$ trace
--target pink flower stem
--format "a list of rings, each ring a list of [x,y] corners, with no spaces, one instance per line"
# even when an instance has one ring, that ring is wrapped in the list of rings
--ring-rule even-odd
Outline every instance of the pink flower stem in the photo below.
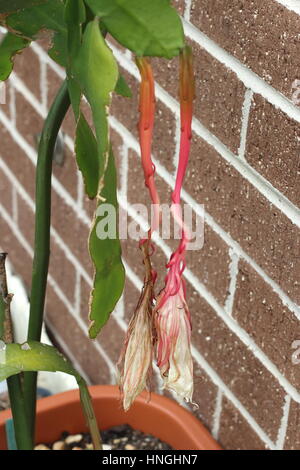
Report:
[[[172,213],[175,221],[179,226],[181,230],[181,240],[177,249],[171,256],[169,263],[167,264],[168,272],[165,283],[165,294],[161,300],[161,307],[169,296],[176,295],[182,283],[185,297],[185,286],[182,277],[183,272],[185,268],[185,256],[186,246],[189,240],[189,232],[182,219],[180,203],[181,197],[181,191],[186,171],[189,157],[192,133],[193,99],[194,101],[194,80],[192,56],[192,52],[190,46],[185,46],[180,55],[180,108],[181,130],[179,160],[174,191],[172,195]]]
[[[140,245],[148,241],[151,244],[152,233],[159,228],[160,218],[160,202],[154,179],[155,169],[151,156],[151,152],[153,132],[155,108],[155,93],[153,73],[149,62],[146,58],[142,57],[140,58],[136,58],[136,63],[139,69],[141,75],[140,96],[140,101],[139,105],[140,113],[140,117],[138,126],[142,164],[144,172],[145,184],[148,189],[154,210],[150,228],[148,232],[148,239],[141,240]],[[153,271],[154,280],[156,277],[156,272]]]

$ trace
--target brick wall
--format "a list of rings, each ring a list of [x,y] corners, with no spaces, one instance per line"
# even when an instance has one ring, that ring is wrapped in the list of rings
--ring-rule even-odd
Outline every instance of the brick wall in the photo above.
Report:
[[[300,449],[300,366],[292,363],[292,343],[300,338],[300,251],[299,132],[300,110],[295,99],[295,81],[299,79],[300,0],[178,0],[173,3],[181,10],[187,40],[194,48],[197,85],[192,153],[183,198],[196,212],[198,203],[205,205],[205,241],[203,249],[189,256],[185,273],[189,304],[193,318],[193,352],[195,363],[195,400],[199,405],[196,414],[226,449]],[[52,252],[47,300],[47,325],[60,345],[93,383],[114,382],[114,368],[127,322],[135,306],[142,280],[142,267],[137,260],[136,242],[128,240],[122,247],[127,276],[125,293],[111,319],[98,339],[92,343],[87,337],[87,309],[92,272],[87,250],[87,239],[93,206],[84,196],[81,177],[76,170],[73,154],[73,122],[69,115],[64,124],[65,160],[63,166],[54,165],[53,192]],[[50,102],[64,75],[60,68],[49,59],[40,45],[34,45],[16,59],[15,70],[7,84],[7,104],[0,106],[0,244],[9,254],[14,267],[29,288],[32,257],[36,139]],[[119,97],[114,98],[110,123],[119,174],[119,203],[124,208],[128,200],[130,218],[137,216],[132,205],[143,189],[136,126],[138,73],[130,54],[112,45],[124,75],[133,89],[134,98],[129,102]],[[177,100],[177,61],[153,60],[157,89],[157,118],[153,151],[159,188],[167,200],[174,178],[179,136],[179,108]],[[158,240],[156,255],[157,266],[163,266],[170,253],[168,241]]]

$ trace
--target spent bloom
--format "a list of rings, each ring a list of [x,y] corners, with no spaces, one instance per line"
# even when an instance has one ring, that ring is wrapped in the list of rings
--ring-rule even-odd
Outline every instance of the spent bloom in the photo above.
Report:
[[[124,348],[121,354],[118,365],[122,364],[122,368],[119,379],[119,384],[122,395],[124,411],[127,411],[136,397],[146,388],[150,374],[152,361],[153,341],[153,321],[152,317],[153,301],[153,279],[151,265],[148,250],[149,243],[145,243],[140,246],[144,256],[144,261],[146,272],[144,286],[136,309],[130,321],[126,336]]]
[[[140,247],[143,253],[145,272],[144,285],[135,311],[130,321],[125,341],[124,349],[119,361],[123,366],[120,376],[120,387],[123,397],[123,409],[128,410],[135,398],[147,387],[150,374],[153,355],[153,313],[154,285],[156,278],[156,273],[152,268],[149,254],[152,249],[151,240],[152,232],[158,228],[159,222],[159,199],[154,180],[155,168],[151,156],[151,150],[154,122],[155,104],[154,81],[151,65],[147,59],[143,57],[135,59],[141,75],[140,96],[139,108],[141,113],[138,126],[141,152],[141,158],[144,174],[145,184],[149,191],[150,198],[156,208],[147,239],[140,241]]]
[[[191,403],[193,392],[193,364],[190,350],[191,332],[191,325],[190,314],[186,302],[183,281],[180,281],[180,285],[178,291],[173,295],[168,295],[167,291],[163,290],[158,299],[158,306],[156,310],[157,351],[157,362],[165,388],[175,392],[187,401]]]
[[[126,411],[137,396],[147,385],[151,368],[153,349],[155,349],[157,362],[164,383],[164,387],[175,392],[187,401],[191,402],[193,393],[193,365],[191,353],[191,319],[186,300],[185,284],[182,275],[185,268],[185,258],[186,246],[189,240],[189,233],[182,219],[180,201],[180,195],[189,155],[191,136],[192,106],[194,95],[194,80],[192,66],[192,55],[189,47],[185,47],[182,51],[180,57],[180,93],[181,115],[181,133],[179,162],[174,191],[172,197],[172,212],[174,219],[181,229],[181,240],[178,247],[171,257],[167,267],[168,271],[165,282],[165,286],[158,298],[154,309],[154,286],[156,278],[156,272],[152,270],[150,255],[152,248],[151,237],[154,230],[158,228],[160,221],[159,199],[154,180],[155,169],[151,157],[151,148],[153,131],[155,106],[154,83],[151,66],[147,59],[141,58],[137,59],[137,64],[141,75],[139,132],[142,164],[144,172],[145,183],[149,191],[151,200],[156,209],[147,238],[139,243],[144,256],[145,274],[144,284],[137,307],[130,322],[123,351],[119,362],[122,366],[120,377],[120,386],[123,397],[123,406]]]
[[[171,257],[167,267],[168,271],[165,282],[165,286],[158,298],[155,310],[155,324],[157,339],[156,350],[158,366],[166,389],[174,391],[188,402],[192,401],[193,389],[193,365],[191,351],[191,320],[189,311],[186,301],[185,283],[182,277],[185,266],[185,252],[189,237],[188,231],[182,220],[180,205],[180,195],[188,161],[190,149],[192,116],[194,93],[194,81],[191,49],[185,46],[180,56],[180,98],[181,120],[181,132],[179,162],[174,191],[172,197],[172,212],[174,219],[181,228],[181,240],[178,247]]]

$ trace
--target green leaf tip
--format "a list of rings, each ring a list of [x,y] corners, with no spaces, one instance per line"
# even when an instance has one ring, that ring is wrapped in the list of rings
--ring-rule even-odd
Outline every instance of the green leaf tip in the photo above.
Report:
[[[91,322],[89,333],[91,338],[95,338],[108,319],[111,313],[114,309],[124,289],[125,276],[125,272],[121,257],[121,248],[116,225],[111,238],[99,238],[99,225],[105,221],[104,208],[102,204],[109,204],[117,226],[117,197],[116,193],[117,189],[116,172],[113,153],[110,147],[109,157],[104,177],[101,195],[95,215],[89,241],[89,250],[95,267],[94,284],[90,299],[90,307],[89,318]]]

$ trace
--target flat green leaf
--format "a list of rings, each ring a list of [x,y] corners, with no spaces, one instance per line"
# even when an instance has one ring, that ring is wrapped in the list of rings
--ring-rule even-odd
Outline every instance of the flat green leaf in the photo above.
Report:
[[[131,98],[132,96],[132,92],[126,81],[124,77],[120,74],[114,91],[118,94],[124,97],[128,97]]]
[[[81,46],[82,36],[82,25],[86,19],[86,15],[85,6],[83,0],[76,1],[72,0],[67,0],[65,10],[65,21],[67,26],[68,44],[68,62],[67,66],[68,84],[69,93],[76,122],[75,151],[77,164],[82,174],[84,182],[86,194],[92,199],[96,197],[99,183],[99,164],[97,142],[94,135],[83,114],[80,109],[81,99],[81,89],[78,83],[73,77],[73,65]]]
[[[117,182],[115,164],[112,149],[110,149],[108,164],[105,174],[101,193],[101,197],[94,219],[89,241],[89,248],[92,259],[96,269],[94,280],[94,287],[91,296],[89,317],[92,323],[91,324],[89,333],[91,338],[95,338],[108,319],[123,291],[125,279],[125,273],[121,258],[121,248],[118,233],[117,226],[111,227],[112,231],[107,238],[103,237],[99,239],[99,230],[101,223],[105,225],[106,214],[100,214],[102,204],[109,204],[112,209],[114,208],[117,224]]]
[[[104,40],[99,28],[99,21],[96,19],[87,25],[84,33],[81,47],[75,61],[72,71],[91,107],[96,134],[98,150],[99,168],[99,180],[105,166],[108,152],[108,129],[107,114],[112,92],[115,88],[118,77],[118,67],[113,55]]]
[[[13,56],[20,51],[25,48],[30,44],[30,41],[17,36],[11,33],[7,33],[4,37],[0,45],[0,80],[2,81],[6,80],[9,76],[12,70],[13,66]]]
[[[48,54],[55,60],[62,65],[65,65],[66,60],[67,38],[67,31],[64,19],[64,10],[65,6],[63,0],[47,0],[29,8],[26,3],[24,8],[6,17],[5,21],[10,30],[14,30],[21,36],[25,38],[34,40],[39,37],[40,32],[46,30],[54,32],[53,41],[53,45]]]
[[[11,343],[13,344],[7,344],[4,352],[1,352],[0,369],[0,382],[15,374],[26,371],[48,371],[53,372],[60,371],[75,376],[77,380],[81,378],[68,360],[53,347],[48,345],[33,341],[29,341],[21,345],[22,344]]]
[[[75,377],[79,387],[81,403],[92,437],[95,449],[101,449],[101,443],[97,423],[88,389],[84,380],[73,367],[71,363],[59,352],[52,346],[34,341],[29,341],[22,344],[13,343],[5,345],[5,351],[1,347],[0,354],[0,382],[12,376],[25,371],[31,372],[46,371],[53,372],[60,371]]]
[[[165,0],[85,0],[95,15],[99,16],[102,22],[110,34],[124,46],[131,50],[136,54],[140,56],[162,56],[168,58],[178,55],[184,44],[183,30],[180,18],[175,9]]]
[[[39,5],[31,7],[26,7],[19,11],[10,15],[7,20],[7,24],[13,29],[17,31],[21,34],[28,37],[33,38],[43,29],[56,31],[60,31],[66,33],[66,27],[64,21],[64,3],[60,0],[48,0]]]
[[[99,179],[99,161],[97,155],[97,142],[94,135],[85,118],[82,112],[80,115],[76,129],[75,146],[76,158],[79,169],[82,173],[85,187],[86,194],[92,199],[96,197],[98,189]]]

